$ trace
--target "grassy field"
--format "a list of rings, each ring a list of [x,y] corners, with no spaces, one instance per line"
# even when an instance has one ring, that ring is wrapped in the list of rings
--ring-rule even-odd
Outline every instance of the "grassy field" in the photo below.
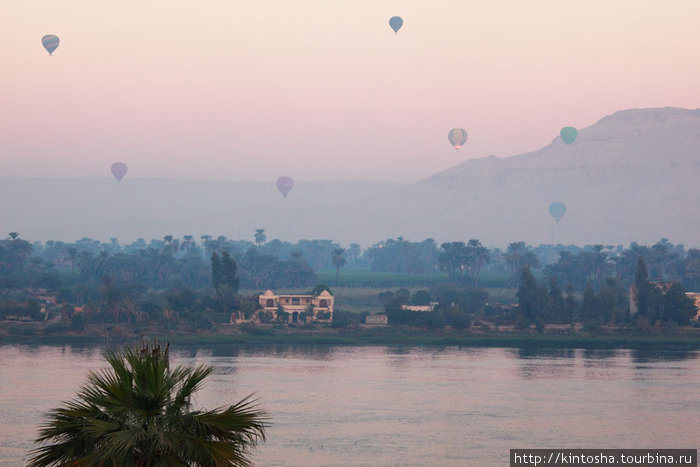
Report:
[[[322,271],[316,273],[320,283],[328,284],[331,288],[338,287],[369,288],[416,287],[427,288],[434,283],[447,281],[448,277],[445,273],[414,274],[375,272],[367,270],[341,270],[337,281],[335,271]],[[508,286],[509,278],[508,274],[481,274],[479,281],[479,287],[491,287],[502,288]]]

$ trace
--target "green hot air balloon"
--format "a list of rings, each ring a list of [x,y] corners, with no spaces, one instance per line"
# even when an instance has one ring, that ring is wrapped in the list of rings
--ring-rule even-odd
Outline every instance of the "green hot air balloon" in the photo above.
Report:
[[[572,144],[577,138],[578,132],[575,127],[565,127],[560,130],[560,135],[563,141],[568,145]]]
[[[48,51],[50,55],[56,50],[59,45],[60,40],[57,36],[53,35],[46,35],[42,37],[42,44],[47,51]]]
[[[554,219],[558,223],[565,214],[567,209],[565,204],[561,202],[554,202],[549,205],[549,210],[550,214]]]
[[[448,139],[453,146],[458,152],[466,142],[468,137],[467,133],[464,129],[460,128],[453,128],[448,134]]]
[[[403,20],[400,16],[394,16],[390,18],[389,23],[391,28],[395,33],[396,34],[403,24]]]

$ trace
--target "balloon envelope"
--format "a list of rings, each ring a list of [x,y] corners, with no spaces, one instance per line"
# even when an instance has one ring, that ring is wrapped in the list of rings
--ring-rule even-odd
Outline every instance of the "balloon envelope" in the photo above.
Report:
[[[389,22],[390,26],[395,33],[397,33],[400,28],[401,28],[403,24],[403,19],[398,16],[394,16],[390,18]]]
[[[453,128],[448,134],[448,138],[451,144],[458,150],[464,145],[467,140],[467,133],[464,129],[458,128]]]
[[[42,43],[44,47],[49,53],[51,55],[56,49],[59,45],[60,40],[57,36],[53,35],[46,35],[42,37]]]
[[[561,202],[554,202],[549,205],[549,209],[550,215],[554,218],[556,222],[559,222],[566,212],[567,209],[565,204]]]
[[[278,189],[283,195],[286,199],[286,197],[292,189],[294,185],[294,182],[292,178],[285,176],[278,178],[276,184]]]
[[[562,139],[567,145],[573,143],[577,137],[578,133],[576,129],[573,127],[565,127],[560,130],[560,135]]]
[[[128,170],[128,168],[126,164],[122,162],[117,162],[111,165],[111,172],[118,182],[120,182],[126,174]]]

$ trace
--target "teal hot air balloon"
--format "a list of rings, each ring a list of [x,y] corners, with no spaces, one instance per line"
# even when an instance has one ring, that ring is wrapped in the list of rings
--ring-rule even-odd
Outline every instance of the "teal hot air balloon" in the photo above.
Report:
[[[567,209],[565,204],[561,202],[554,202],[549,205],[549,210],[550,214],[554,219],[558,223],[565,214]]]
[[[575,127],[565,127],[560,130],[560,135],[563,141],[568,145],[572,144],[577,138],[578,132]]]
[[[46,35],[42,37],[42,44],[47,51],[48,51],[50,55],[56,50],[59,45],[60,41],[58,37],[54,35]]]
[[[400,16],[394,16],[390,18],[389,23],[391,28],[395,33],[396,34],[403,24],[403,20]]]
[[[448,139],[453,146],[458,152],[466,142],[468,137],[467,133],[464,129],[460,128],[453,128],[448,134]]]

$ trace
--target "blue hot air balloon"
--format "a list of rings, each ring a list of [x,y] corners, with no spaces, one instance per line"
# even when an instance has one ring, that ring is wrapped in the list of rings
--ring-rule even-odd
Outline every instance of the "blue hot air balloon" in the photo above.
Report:
[[[51,55],[56,50],[59,45],[60,40],[57,36],[53,35],[46,35],[42,37],[42,43],[44,47],[49,53]]]
[[[398,16],[394,16],[390,18],[389,22],[390,26],[395,33],[397,33],[400,28],[401,28],[403,24],[403,19]]]
[[[565,214],[567,209],[565,204],[561,202],[554,202],[549,205],[549,210],[550,214],[554,219],[558,223]]]
[[[560,135],[563,141],[568,145],[572,144],[575,140],[577,138],[578,132],[575,127],[565,127],[560,130]]]

